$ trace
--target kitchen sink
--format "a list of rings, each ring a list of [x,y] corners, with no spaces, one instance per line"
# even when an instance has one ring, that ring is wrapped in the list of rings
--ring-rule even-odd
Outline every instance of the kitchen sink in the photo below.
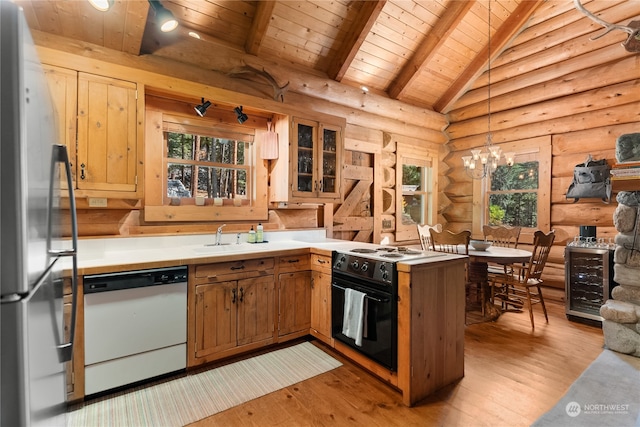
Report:
[[[223,243],[219,245],[213,244],[207,244],[200,246],[198,246],[191,249],[196,253],[199,254],[229,253],[246,251],[248,247],[244,244],[227,243]]]

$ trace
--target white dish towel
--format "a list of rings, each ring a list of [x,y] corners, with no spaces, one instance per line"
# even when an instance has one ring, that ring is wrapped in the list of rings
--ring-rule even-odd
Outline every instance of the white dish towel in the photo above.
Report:
[[[359,291],[353,289],[347,288],[345,292],[344,312],[342,333],[346,336],[355,340],[355,344],[358,346],[362,346],[362,342],[364,325],[364,302],[365,294]]]

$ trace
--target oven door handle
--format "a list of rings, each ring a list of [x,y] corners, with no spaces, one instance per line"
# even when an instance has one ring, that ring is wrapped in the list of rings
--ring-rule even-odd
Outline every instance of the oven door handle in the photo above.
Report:
[[[391,300],[387,298],[383,299],[372,297],[368,295],[365,292],[365,298],[381,303],[387,303]],[[333,282],[332,286],[338,289],[342,290],[346,290],[346,288],[339,286],[334,283]]]

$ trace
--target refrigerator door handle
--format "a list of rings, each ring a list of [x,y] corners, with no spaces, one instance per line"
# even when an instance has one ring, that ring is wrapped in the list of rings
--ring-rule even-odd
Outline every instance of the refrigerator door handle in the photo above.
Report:
[[[72,300],[70,332],[69,337],[69,342],[63,343],[57,346],[59,355],[60,362],[64,362],[71,361],[73,353],[73,344],[75,335],[76,323],[77,301],[77,221],[75,201],[73,190],[71,167],[65,145],[53,145],[50,186],[49,223],[48,254],[59,257],[68,256],[72,256]],[[68,250],[55,250],[51,249],[52,229],[51,219],[53,206],[52,206],[54,186],[57,178],[55,173],[56,169],[56,163],[63,163],[65,167],[65,172],[68,190],[70,215],[71,219],[72,249]]]

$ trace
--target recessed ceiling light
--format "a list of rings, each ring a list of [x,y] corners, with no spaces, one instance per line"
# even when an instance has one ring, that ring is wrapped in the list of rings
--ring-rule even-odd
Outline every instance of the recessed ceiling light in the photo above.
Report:
[[[197,33],[193,31],[189,31],[188,34],[190,36],[197,39],[201,39],[200,35]]]
[[[91,5],[96,9],[100,11],[108,11],[113,4],[114,4],[114,0],[88,0]]]
[[[365,93],[366,93],[370,90],[365,86],[361,86],[361,90]]]

